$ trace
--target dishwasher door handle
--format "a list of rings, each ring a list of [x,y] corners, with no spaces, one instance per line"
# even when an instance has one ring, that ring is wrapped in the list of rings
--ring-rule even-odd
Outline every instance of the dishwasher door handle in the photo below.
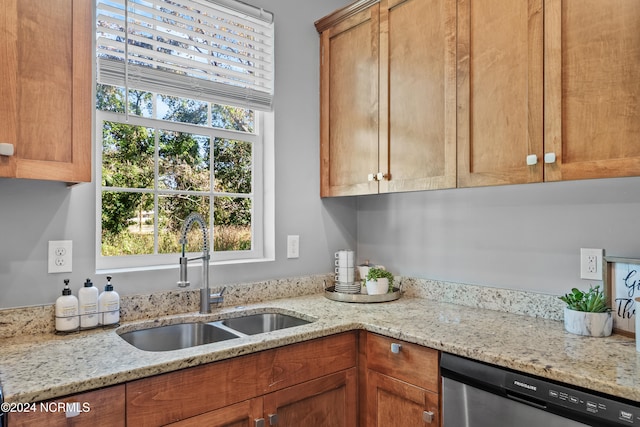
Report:
[[[542,402],[535,400],[533,400],[518,396],[508,392],[507,391],[506,395],[509,399],[540,409],[545,410],[547,409],[547,405]]]

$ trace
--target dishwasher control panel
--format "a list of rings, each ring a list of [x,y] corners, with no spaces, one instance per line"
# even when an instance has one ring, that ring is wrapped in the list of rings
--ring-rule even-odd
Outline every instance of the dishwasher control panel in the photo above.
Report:
[[[515,373],[509,372],[506,375],[505,387],[508,396],[517,398],[524,397],[530,397],[535,404],[536,401],[545,406],[562,408],[574,412],[583,413],[591,418],[605,420],[611,423],[622,423],[622,425],[635,425],[640,426],[640,408],[610,399],[565,386],[559,385],[546,381]]]

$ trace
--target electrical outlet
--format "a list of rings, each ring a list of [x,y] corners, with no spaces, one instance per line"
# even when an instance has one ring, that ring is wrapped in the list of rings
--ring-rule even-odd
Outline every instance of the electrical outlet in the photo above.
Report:
[[[66,240],[64,241],[49,241],[48,250],[48,273],[53,273],[72,272],[72,240]]]
[[[288,235],[287,238],[287,258],[299,258],[299,235]]]
[[[603,249],[598,249],[580,248],[580,275],[581,279],[596,280],[603,280],[603,274],[602,270],[603,264]]]

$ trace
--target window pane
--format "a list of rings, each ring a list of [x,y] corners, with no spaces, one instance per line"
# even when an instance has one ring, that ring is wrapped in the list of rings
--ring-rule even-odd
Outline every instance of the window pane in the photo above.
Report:
[[[252,144],[248,142],[216,138],[214,142],[214,191],[218,192],[239,193],[251,193],[252,177]]]
[[[210,191],[210,138],[205,136],[166,130],[162,130],[159,136],[159,188],[164,189],[198,191]]]
[[[129,114],[135,115],[143,117],[152,118],[153,116],[153,95],[151,92],[147,92],[139,90],[129,90]]]
[[[154,129],[121,123],[105,121],[103,125],[102,158],[102,185],[113,187],[140,188],[152,188],[154,180]]]
[[[120,87],[98,84],[96,90],[96,108],[100,110],[120,113],[124,113],[124,89]]]
[[[245,198],[240,198],[224,197],[220,196],[215,198],[214,203],[214,251],[236,251],[251,250],[252,246],[251,207],[251,199]]]
[[[154,221],[153,200],[153,195],[140,193],[104,191],[102,195],[102,237],[101,252],[103,256],[135,255],[150,254],[154,253],[154,238],[153,225]]]
[[[159,207],[159,214],[158,218],[159,226],[158,234],[159,236],[158,253],[177,253],[181,252],[181,246],[179,242],[181,229],[184,221],[191,212],[197,212],[201,214],[207,223],[207,228],[209,223],[209,197],[199,196],[177,195],[160,195],[158,199]],[[203,237],[202,232],[199,226],[194,225],[188,235],[187,252],[201,252],[203,248]]]
[[[158,98],[158,118],[165,120],[200,125],[208,125],[208,104],[207,102],[161,95]]]
[[[212,107],[212,126],[215,127],[224,129],[241,131],[250,133],[254,133],[255,125],[255,116],[254,111],[242,108],[213,104]]]

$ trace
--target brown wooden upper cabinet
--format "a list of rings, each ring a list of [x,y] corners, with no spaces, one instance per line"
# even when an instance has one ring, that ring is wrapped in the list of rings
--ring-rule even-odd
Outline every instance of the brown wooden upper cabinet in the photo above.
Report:
[[[640,30],[640,2],[636,0],[545,0],[545,153],[556,153],[556,162],[545,165],[545,180],[550,181],[611,177],[640,176]]]
[[[514,2],[499,0],[458,0],[458,187],[640,175],[640,32],[640,2],[632,0],[533,0]]]
[[[543,149],[543,0],[512,1],[498,0],[458,0],[457,96],[458,102],[457,139],[458,161],[458,187],[466,187],[543,181],[543,168],[540,162],[530,165],[533,156],[540,160]]]
[[[321,38],[321,196],[332,196],[457,187],[466,187],[594,178],[640,176],[640,25],[640,3],[636,0],[537,0],[517,1],[495,0],[392,0],[357,2],[316,22]]]
[[[315,22],[321,38],[321,197],[406,191],[456,187],[455,132],[455,58],[456,7],[455,0],[362,0]]]
[[[54,180],[73,183],[91,181],[92,73],[93,54],[92,45],[93,18],[91,0],[2,0],[0,7],[0,143],[6,155],[0,155],[0,177],[24,178]]]

